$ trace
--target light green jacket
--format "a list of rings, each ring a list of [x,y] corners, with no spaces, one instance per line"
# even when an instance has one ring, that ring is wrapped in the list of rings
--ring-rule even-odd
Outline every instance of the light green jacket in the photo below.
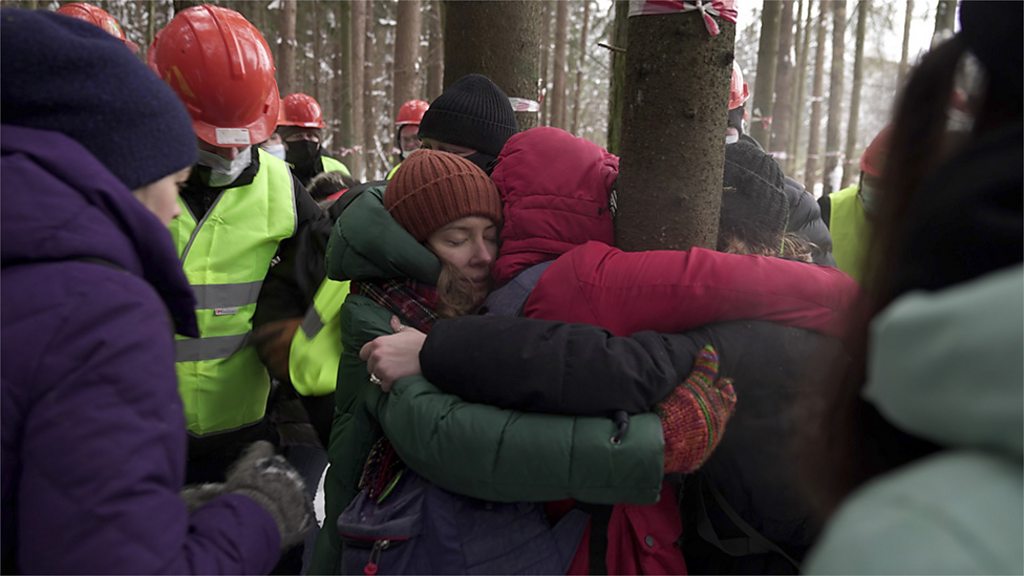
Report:
[[[1024,268],[1017,266],[935,293],[912,293],[894,302],[873,324],[868,384],[864,394],[890,422],[913,434],[945,446],[945,450],[874,479],[852,495],[833,518],[805,566],[807,574],[1024,574],[1024,476],[1021,471],[1024,425]]]

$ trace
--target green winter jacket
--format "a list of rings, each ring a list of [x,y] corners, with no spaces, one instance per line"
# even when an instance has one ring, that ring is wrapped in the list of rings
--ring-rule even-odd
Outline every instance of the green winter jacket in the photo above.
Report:
[[[1022,472],[1022,440],[1024,433],[1024,268],[1017,266],[935,293],[912,293],[898,300],[873,322],[868,385],[864,394],[892,424],[947,448],[874,479],[853,494],[833,518],[805,566],[806,574],[1024,574],[1024,476]]]
[[[383,430],[403,460],[419,474],[447,490],[486,500],[539,502],[569,498],[595,503],[654,503],[662,483],[663,441],[660,422],[656,414],[635,415],[621,444],[610,442],[617,429],[610,419],[529,414],[469,403],[442,392],[419,375],[398,380],[388,395],[369,383],[366,364],[357,357],[361,346],[375,337],[391,333],[389,322],[392,312],[357,294],[348,295],[341,312],[343,350],[335,396],[336,406],[328,454],[330,463],[325,480],[325,520],[316,547],[311,573],[336,573],[339,562],[340,542],[334,522],[355,494],[366,455]],[[434,285],[441,268],[436,257],[401,228],[383,208],[383,187],[371,188],[354,198],[337,219],[327,250],[328,277],[337,280],[364,280],[378,278],[409,278]]]

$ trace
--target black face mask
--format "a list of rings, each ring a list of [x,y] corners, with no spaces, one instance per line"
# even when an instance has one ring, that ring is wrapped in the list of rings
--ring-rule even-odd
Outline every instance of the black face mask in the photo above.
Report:
[[[285,160],[292,165],[298,172],[310,168],[320,155],[320,143],[309,140],[300,140],[302,141],[287,142],[286,147]]]
[[[474,153],[464,157],[466,159],[473,163],[485,171],[489,176],[496,165],[496,157],[480,152],[474,152]]]

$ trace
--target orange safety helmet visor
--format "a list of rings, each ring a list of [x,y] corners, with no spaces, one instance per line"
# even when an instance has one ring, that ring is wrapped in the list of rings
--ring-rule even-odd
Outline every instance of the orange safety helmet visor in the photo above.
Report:
[[[296,93],[286,96],[282,101],[280,115],[276,125],[283,126],[294,126],[308,128],[317,128],[321,129],[325,127],[321,107],[314,97],[301,93]]]
[[[742,72],[737,62],[734,59],[730,86],[728,110],[732,110],[744,105],[750,96],[748,84],[743,79]]]
[[[272,53],[262,34],[237,11],[210,5],[202,5],[183,10],[157,35],[149,52],[149,64],[171,87],[183,101],[192,119],[195,133],[203,142],[220,147],[240,147],[253,145],[266,140],[276,127],[280,105]]]
[[[397,115],[395,123],[396,127],[400,127],[406,125],[419,125],[425,113],[429,107],[429,103],[423,100],[411,100],[404,103],[400,108]]]

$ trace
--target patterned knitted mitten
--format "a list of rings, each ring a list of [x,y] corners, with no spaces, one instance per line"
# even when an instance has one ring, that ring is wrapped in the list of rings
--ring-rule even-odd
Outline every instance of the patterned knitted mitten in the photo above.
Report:
[[[689,473],[697,469],[705,462],[719,442],[727,422],[733,413],[737,401],[731,379],[718,379],[719,363],[718,355],[713,345],[706,345],[699,354],[691,373],[656,409],[661,419],[665,444],[665,473]]]

